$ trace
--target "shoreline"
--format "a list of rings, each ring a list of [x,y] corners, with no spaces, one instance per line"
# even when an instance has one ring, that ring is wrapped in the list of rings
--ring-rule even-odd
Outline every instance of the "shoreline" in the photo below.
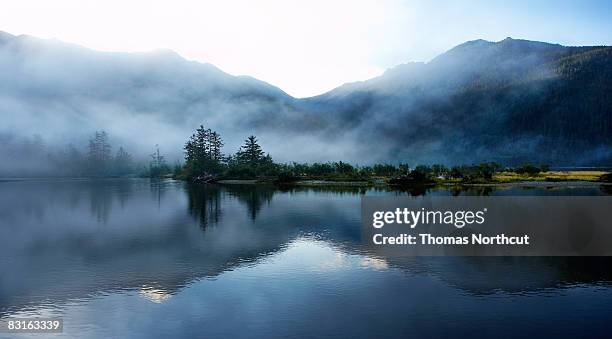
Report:
[[[277,182],[271,178],[249,179],[224,179],[209,183],[221,185],[268,185],[280,187],[342,187],[381,188],[400,189],[408,187],[488,187],[525,187],[568,186],[612,186],[612,183],[600,180],[600,176],[608,172],[591,171],[551,172],[551,171],[531,177],[516,175],[515,173],[503,172],[495,176],[492,181],[472,182],[466,182],[455,179],[439,179],[429,182],[417,182],[401,186],[389,184],[389,177],[375,177],[368,180],[347,180],[303,179],[290,182]],[[51,180],[64,181],[110,180],[115,179],[132,179],[136,178],[160,180],[173,180],[192,183],[183,178],[164,177],[156,178],[126,176],[124,177],[0,177],[0,182]]]
[[[266,185],[292,187],[379,187],[393,188],[400,189],[403,187],[451,187],[456,186],[479,187],[533,187],[538,186],[542,187],[551,186],[565,186],[569,187],[576,186],[612,186],[612,183],[608,183],[599,181],[562,181],[524,181],[502,182],[476,183],[451,182],[417,183],[405,186],[401,186],[391,185],[387,183],[375,183],[360,181],[336,181],[314,180],[304,180],[291,183],[277,183],[270,181],[264,181],[253,179],[234,179],[230,180],[221,180],[212,184],[227,185]]]

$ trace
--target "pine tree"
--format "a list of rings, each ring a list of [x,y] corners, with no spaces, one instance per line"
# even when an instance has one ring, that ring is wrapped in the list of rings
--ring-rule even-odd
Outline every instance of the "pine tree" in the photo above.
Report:
[[[264,157],[264,153],[255,136],[251,135],[245,140],[245,144],[241,148],[237,154],[237,158],[242,162],[251,165],[256,165],[262,162]]]
[[[210,135],[210,144],[211,156],[212,160],[218,162],[222,161],[223,156],[221,152],[221,149],[224,145],[220,136],[218,133],[213,131]]]
[[[150,177],[159,177],[168,172],[168,167],[166,163],[165,157],[160,153],[159,145],[156,144],[156,148],[155,152],[150,155],[151,159],[149,166]]]
[[[160,152],[159,145],[157,144],[155,145],[156,149],[155,152],[150,155],[151,159],[152,157],[151,164],[154,167],[163,167],[161,166],[165,165],[165,158]]]
[[[123,147],[120,147],[114,159],[114,170],[115,174],[122,175],[130,173],[132,166],[132,157],[129,153],[125,151]]]
[[[195,135],[192,135],[188,141],[186,143],[184,147],[185,156],[185,160],[187,164],[193,163],[196,159],[196,144]]]
[[[108,141],[108,134],[104,131],[96,131],[93,138],[89,139],[89,148],[88,157],[89,169],[92,174],[100,175],[106,173],[109,167],[111,158],[111,147]]]
[[[210,148],[209,141],[210,129],[205,129],[201,124],[200,126],[196,131],[195,138],[196,160],[203,162],[209,157]]]
[[[220,134],[214,131],[209,128],[207,129],[201,124],[200,126],[187,142],[184,147],[186,164],[185,168],[189,177],[196,177],[207,174],[215,174],[221,172],[223,160],[223,155],[221,151],[223,144]]]

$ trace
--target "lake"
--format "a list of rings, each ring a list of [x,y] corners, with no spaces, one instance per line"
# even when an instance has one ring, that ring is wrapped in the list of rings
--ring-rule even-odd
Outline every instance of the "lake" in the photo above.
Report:
[[[416,189],[403,192],[356,188],[279,188],[257,185],[200,186],[171,180],[125,179],[89,180],[5,180],[0,182],[0,317],[63,317],[64,333],[46,337],[108,338],[112,337],[163,338],[198,337],[365,337],[378,336],[401,337],[479,336],[496,337],[536,336],[557,337],[612,336],[612,260],[607,258],[495,257],[384,258],[368,252],[361,243],[360,204],[361,195],[612,195],[610,187],[579,183],[492,187]],[[40,333],[15,336],[41,338]]]

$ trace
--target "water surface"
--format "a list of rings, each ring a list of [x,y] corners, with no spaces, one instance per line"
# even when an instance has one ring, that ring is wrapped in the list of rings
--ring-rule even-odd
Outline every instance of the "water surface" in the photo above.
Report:
[[[0,317],[59,316],[64,318],[64,333],[57,337],[101,338],[118,337],[205,337],[306,336],[310,337],[427,336],[480,336],[515,337],[521,335],[554,336],[610,336],[612,316],[612,260],[605,258],[501,258],[489,257],[439,258],[384,258],[369,253],[361,246],[360,203],[361,195],[610,195],[609,187],[581,183],[531,185],[524,187],[475,187],[467,189],[415,189],[402,192],[354,188],[277,188],[266,186],[202,186],[173,181],[152,181],[143,179],[67,180],[6,180],[0,184]]]

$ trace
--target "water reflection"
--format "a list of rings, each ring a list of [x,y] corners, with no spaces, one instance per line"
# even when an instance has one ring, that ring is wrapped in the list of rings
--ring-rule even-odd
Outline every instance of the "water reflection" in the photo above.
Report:
[[[606,185],[601,185],[600,187],[602,194],[607,195],[612,195],[612,184],[604,184]]]
[[[264,205],[269,205],[276,190],[274,186],[268,185],[231,185],[226,187],[228,194],[237,198],[237,200],[245,204],[247,208],[250,219],[255,220],[258,214]]]
[[[188,205],[189,213],[198,221],[200,226],[204,229],[211,224],[219,223],[221,215],[221,187],[214,185],[197,185],[187,185]]]
[[[577,184],[560,186],[494,187],[423,187],[405,191],[360,188],[244,186],[194,185],[166,180],[116,179],[118,180],[9,181],[0,183],[0,272],[11,272],[0,276],[0,316],[49,307],[64,307],[74,301],[90,303],[102,295],[121,295],[132,293],[155,303],[172,302],[174,296],[205,279],[216,279],[230,272],[243,272],[242,268],[251,267],[271,281],[287,284],[286,301],[296,298],[291,289],[300,290],[301,280],[317,284],[310,271],[303,277],[306,257],[318,266],[317,279],[331,279],[328,286],[338,293],[349,293],[344,287],[358,281],[368,285],[369,292],[374,297],[389,293],[383,289],[393,286],[398,294],[407,289],[421,289],[423,281],[458,290],[454,296],[465,294],[477,296],[525,294],[558,291],[580,284],[607,288],[612,278],[609,258],[491,258],[473,257],[451,258],[383,258],[367,252],[361,245],[359,206],[361,195],[409,194],[414,195],[589,195],[610,194],[608,187]],[[243,294],[250,273],[236,273],[243,282],[225,286],[225,293]],[[401,283],[403,276],[420,277],[420,282]],[[270,260],[279,260],[273,270],[265,264]],[[296,243],[300,253],[296,258],[283,253],[295,253]],[[355,293],[365,292],[356,287]]]

